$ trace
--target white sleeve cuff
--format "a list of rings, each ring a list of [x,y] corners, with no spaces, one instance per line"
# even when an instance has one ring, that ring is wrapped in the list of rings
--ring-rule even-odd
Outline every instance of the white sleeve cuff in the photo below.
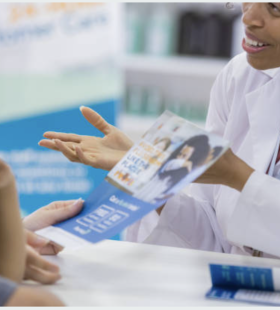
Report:
[[[268,253],[279,256],[280,254],[280,247],[278,250],[279,240],[278,232],[280,231],[277,224],[271,223],[273,217],[278,217],[279,214],[278,201],[280,206],[280,198],[277,197],[277,190],[279,193],[280,187],[280,181],[275,179],[260,172],[254,171],[245,185],[238,200],[228,225],[227,234],[227,239],[231,242],[239,246],[247,246]]]

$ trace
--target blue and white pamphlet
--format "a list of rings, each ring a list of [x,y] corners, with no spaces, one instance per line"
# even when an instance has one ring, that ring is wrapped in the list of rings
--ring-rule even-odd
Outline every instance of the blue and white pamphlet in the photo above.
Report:
[[[100,186],[95,189],[85,201],[83,210],[75,217],[50,227],[37,231],[39,235],[44,236],[66,247],[77,247],[86,242],[98,242],[112,237],[143,217],[153,210],[163,205],[167,200],[205,172],[228,148],[228,142],[219,137],[200,128],[167,110],[158,118],[154,124],[144,135],[126,154],[119,163],[114,166]]]
[[[266,305],[280,306],[280,268],[262,268],[256,267],[236,266],[220,265],[210,264],[210,270],[212,283],[212,287],[206,294],[206,298],[234,301],[256,303]]]

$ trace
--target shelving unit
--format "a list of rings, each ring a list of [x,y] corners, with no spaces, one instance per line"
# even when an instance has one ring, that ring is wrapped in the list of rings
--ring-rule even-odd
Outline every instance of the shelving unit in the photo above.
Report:
[[[119,61],[119,65],[123,72],[125,91],[128,90],[133,93],[134,97],[141,91],[148,93],[155,89],[157,93],[155,97],[159,96],[165,101],[164,105],[182,103],[188,106],[207,110],[211,89],[218,74],[225,66],[230,59],[223,58],[200,56],[192,56],[186,55],[182,56],[176,55],[156,56],[143,53],[137,53],[127,54],[124,49],[122,56]],[[157,10],[157,5],[159,10],[163,8],[175,16],[179,16],[183,11],[194,10],[200,11],[202,15],[221,13],[222,14],[236,14],[241,12],[241,8],[239,4],[234,4],[233,10],[228,10],[226,3],[144,3],[143,11],[140,3],[128,3],[123,6],[123,16],[125,21],[127,16],[128,10],[135,6],[136,10],[142,11],[142,18],[147,18],[147,25],[150,16]],[[139,139],[146,130],[152,125],[156,118],[145,115],[140,116],[131,114],[123,114],[120,118],[120,127],[134,140]],[[241,51],[240,36],[242,36],[242,24],[240,18],[233,26],[234,34],[232,44],[232,56],[237,54]],[[204,128],[204,122],[199,122],[198,125]],[[127,33],[127,27],[124,31],[124,38]],[[193,118],[188,120],[198,123]]]
[[[227,59],[211,58],[202,57],[182,56],[174,56],[160,57],[141,55],[127,55],[120,61],[121,68],[126,72],[133,72],[144,73],[177,75],[184,77],[189,76],[193,76],[215,78],[225,65],[228,61]]]

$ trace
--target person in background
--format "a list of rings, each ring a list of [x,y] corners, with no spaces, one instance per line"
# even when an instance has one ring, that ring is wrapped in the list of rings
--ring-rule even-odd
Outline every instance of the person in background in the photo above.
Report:
[[[218,169],[216,165],[197,181],[210,184],[191,184],[189,194],[179,193],[167,201],[156,223],[151,223],[152,229],[141,230],[141,221],[148,227],[149,216],[129,228],[128,239],[132,241],[220,252],[267,257],[280,257],[280,226],[278,220],[280,216],[280,201],[277,195],[280,185],[279,180],[272,178],[274,168],[280,159],[279,145],[280,125],[280,3],[243,3],[243,20],[245,31],[242,45],[245,52],[233,58],[218,76],[211,91],[209,109],[205,128],[231,142],[231,149],[217,163],[226,163],[227,169]],[[129,139],[86,108],[82,108],[82,113],[93,125],[105,134],[104,140],[95,138],[47,132],[44,137],[55,140],[41,141],[40,145],[61,151],[70,160],[108,169],[111,163],[120,159],[122,147],[127,146],[126,152],[132,144]],[[101,156],[99,152],[110,148],[107,142],[114,140],[111,149],[117,149],[111,158]]]
[[[35,235],[32,231],[51,225],[73,216],[80,212],[83,204],[82,200],[72,201],[55,202],[45,207],[38,210],[23,220],[23,225],[20,216],[17,194],[16,190],[15,179],[8,165],[0,159],[0,305],[13,306],[62,306],[63,304],[57,297],[52,294],[36,288],[24,287],[19,285],[23,279],[30,279],[45,284],[50,284],[60,279],[59,268],[55,265],[42,258],[38,253],[52,255],[58,253],[62,248],[52,244],[47,240]]]
[[[18,287],[16,283],[22,282],[25,272],[26,255],[25,242],[25,238],[20,216],[15,183],[15,180],[9,168],[4,162],[0,161],[0,289],[0,298],[1,306],[5,305],[10,306],[39,306],[43,305],[48,306],[63,306],[62,302],[53,295],[43,291],[26,287]]]
[[[181,144],[168,158],[160,169],[148,183],[146,183],[142,189],[134,195],[136,198],[153,203],[157,200],[163,200],[167,196],[169,192],[172,192],[172,188],[180,182],[183,178],[187,176],[190,171],[203,163],[207,157],[210,149],[208,141],[208,137],[204,135],[199,135],[191,138]],[[151,188],[153,189],[151,192]]]

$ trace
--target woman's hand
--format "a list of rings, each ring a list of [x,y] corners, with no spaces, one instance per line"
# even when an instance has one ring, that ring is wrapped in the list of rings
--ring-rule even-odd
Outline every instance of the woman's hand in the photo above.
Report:
[[[44,133],[44,137],[48,139],[40,140],[39,145],[50,149],[62,152],[70,161],[77,162],[97,168],[107,170],[111,170],[116,165],[129,149],[133,146],[133,142],[123,133],[120,130],[106,122],[98,113],[87,107],[81,107],[80,109],[86,120],[105,135],[103,138],[87,136],[82,136],[74,134],[51,132]]]
[[[242,191],[243,188],[250,176],[254,171],[254,170],[238,157],[230,149],[224,153],[206,172],[195,181],[195,183],[216,184],[226,185],[239,191]]]
[[[30,231],[35,231],[55,224],[61,222],[74,216],[78,214],[82,210],[83,206],[83,202],[82,198],[77,200],[61,201],[57,201],[53,202],[46,206],[39,209],[28,216],[24,218],[23,223],[24,227]]]
[[[27,245],[31,246],[35,251],[42,255],[57,255],[60,251],[64,250],[62,246],[51,241],[45,238],[40,236],[33,232],[28,230],[25,230],[26,241]]]
[[[47,261],[30,246],[26,244],[26,253],[27,251],[26,260],[26,266],[24,275],[24,279],[28,280],[32,280],[43,284],[50,284],[54,283],[60,279],[61,277],[59,271],[59,267]]]
[[[39,209],[24,219],[23,224],[26,229],[25,231],[26,237],[26,253],[27,251],[25,274],[25,279],[29,279],[45,284],[50,284],[55,282],[60,279],[59,268],[53,264],[44,259],[40,254],[45,255],[55,255],[63,249],[63,247],[32,232],[57,223],[72,217],[79,213],[83,206],[83,200],[79,199],[78,200],[60,201],[54,202],[46,206]]]

